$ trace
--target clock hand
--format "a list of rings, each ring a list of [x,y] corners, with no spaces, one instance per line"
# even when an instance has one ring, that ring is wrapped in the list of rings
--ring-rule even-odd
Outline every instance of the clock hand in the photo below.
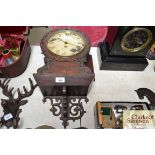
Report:
[[[60,40],[65,43],[65,41],[60,38],[55,38],[59,40]]]
[[[60,41],[66,42],[59,38],[52,38],[54,39],[50,40],[50,42],[57,40],[62,40]]]
[[[81,48],[81,46],[71,43],[68,42],[63,40],[64,39],[58,38],[54,38],[50,41],[60,40],[66,44],[68,44],[73,45],[78,47],[76,48]]]
[[[67,44],[73,45],[79,47],[77,48],[81,47],[81,46],[74,44],[67,42]]]
[[[80,46],[69,42],[65,41],[60,38],[56,38],[62,41],[66,44],[74,45],[75,46],[80,47]]]

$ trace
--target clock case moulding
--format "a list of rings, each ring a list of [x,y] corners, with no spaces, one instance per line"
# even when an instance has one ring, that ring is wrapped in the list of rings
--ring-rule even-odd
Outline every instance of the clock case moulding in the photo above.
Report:
[[[148,63],[146,58],[146,54],[153,43],[153,42],[155,38],[155,27],[151,26],[138,26],[138,28],[145,28],[149,29],[152,33],[152,39],[151,43],[147,47],[143,49],[138,52],[124,52],[122,48],[121,47],[121,41],[123,36],[132,29],[136,27],[130,26],[109,26],[106,38],[99,46],[100,50],[102,63],[101,62],[100,70],[112,70],[131,71],[142,71],[147,67]]]
[[[21,75],[25,70],[27,66],[31,52],[31,50],[30,45],[28,40],[28,36],[30,32],[30,28],[25,26],[0,26],[0,34],[16,34],[23,35],[24,37],[24,39],[22,43],[21,44],[21,54],[19,59],[12,64],[5,67],[0,67],[0,78],[11,78]]]

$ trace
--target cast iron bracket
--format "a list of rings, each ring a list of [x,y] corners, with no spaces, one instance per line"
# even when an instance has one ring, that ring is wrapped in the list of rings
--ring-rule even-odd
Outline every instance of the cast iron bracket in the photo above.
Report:
[[[143,97],[147,97],[148,101],[149,99],[150,104],[147,105],[150,107],[150,110],[155,110],[155,93],[149,89],[147,88],[140,88],[136,90],[135,90],[140,100],[141,98],[141,100],[145,98]]]
[[[50,110],[53,114],[55,116],[60,116],[60,120],[64,121],[63,122],[62,124],[64,127],[65,128],[69,125],[68,121],[70,120],[74,121],[80,119],[80,122],[82,117],[86,112],[83,107],[83,103],[87,103],[89,101],[87,97],[85,96],[46,96],[45,98],[44,96],[43,102],[45,103],[47,100],[48,99],[50,100],[52,108]]]

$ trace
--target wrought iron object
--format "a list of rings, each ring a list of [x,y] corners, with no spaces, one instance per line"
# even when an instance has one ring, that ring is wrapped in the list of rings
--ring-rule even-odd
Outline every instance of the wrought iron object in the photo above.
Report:
[[[37,129],[56,129],[54,127],[47,125],[43,125],[36,128]]]
[[[117,105],[113,108],[117,111],[115,112],[118,113],[122,114],[123,112],[123,110],[127,110],[127,107],[122,105]]]
[[[32,95],[34,91],[37,86],[37,84],[34,85],[31,79],[29,77],[30,87],[31,87],[30,91],[27,90],[25,86],[23,86],[24,93],[21,93],[19,88],[17,89],[18,95],[18,97],[16,98],[14,98],[14,92],[13,94],[14,87],[13,87],[9,89],[9,85],[10,79],[5,79],[2,83],[0,79],[0,86],[2,89],[2,93],[9,99],[2,99],[1,102],[2,100],[1,104],[3,109],[3,113],[4,113],[2,117],[1,118],[1,124],[7,127],[8,128],[13,127],[14,129],[18,127],[18,123],[20,119],[19,114],[23,111],[20,108],[20,106],[24,105],[29,101],[23,99],[28,97]]]
[[[155,93],[149,89],[147,88],[140,88],[136,90],[134,91],[136,91],[139,98],[139,99],[143,100],[141,99],[144,99],[144,97],[148,97],[146,98],[150,101],[150,105],[149,103],[148,105],[151,110],[154,110],[155,108]]]
[[[123,129],[123,113],[119,115],[116,119],[116,129]]]
[[[131,107],[131,110],[144,110],[144,107],[141,105],[135,105]]]
[[[45,98],[44,96],[43,102],[45,103],[47,100],[48,98],[51,102],[51,104],[52,108],[50,110],[53,114],[55,116],[60,116],[60,120],[64,121],[63,122],[62,124],[64,127],[65,128],[69,125],[68,121],[70,120],[74,121],[80,119],[80,123],[82,117],[86,112],[83,107],[82,103],[84,102],[87,103],[89,101],[87,97],[85,96],[46,96]]]
[[[89,129],[85,127],[79,127],[77,128],[73,128],[76,129]]]

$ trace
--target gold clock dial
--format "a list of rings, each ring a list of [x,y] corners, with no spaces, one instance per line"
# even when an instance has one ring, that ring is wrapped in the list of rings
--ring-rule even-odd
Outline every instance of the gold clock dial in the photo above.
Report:
[[[144,49],[148,47],[150,44],[152,40],[152,33],[149,29],[143,28],[134,28],[128,32],[124,35],[122,39],[121,44],[122,49],[126,52],[139,52],[139,51]]]
[[[59,56],[66,57],[68,57],[76,55],[83,51],[86,45],[86,41],[83,35],[79,32],[74,30],[68,29],[61,29],[56,31],[55,31],[48,41],[47,46],[48,49],[53,53]]]

